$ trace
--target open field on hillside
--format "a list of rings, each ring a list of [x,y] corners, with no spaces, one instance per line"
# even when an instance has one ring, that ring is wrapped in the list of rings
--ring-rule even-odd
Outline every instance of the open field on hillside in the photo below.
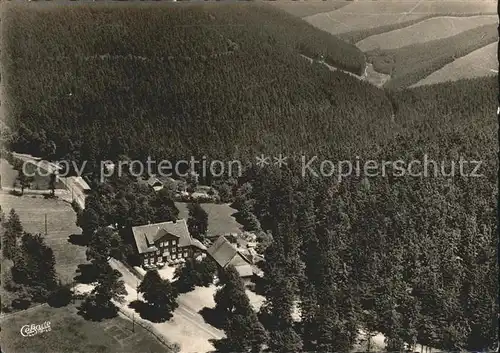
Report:
[[[304,17],[313,15],[319,13],[331,11],[338,9],[351,3],[350,1],[334,0],[330,1],[316,0],[308,0],[307,2],[287,1],[272,1],[267,3],[285,11],[295,16],[300,17]]]
[[[0,164],[1,186],[4,187],[13,187],[14,183],[18,189],[19,186],[16,180],[18,175],[17,171],[13,169],[13,166],[8,163],[5,159],[0,159]],[[34,180],[31,184],[31,189],[36,190],[49,190],[49,183],[50,177],[37,173],[37,169],[35,165],[31,164],[26,164],[25,171],[30,175],[34,174]],[[58,180],[56,183],[56,189],[63,189],[64,185]]]
[[[420,86],[461,79],[487,76],[492,75],[498,75],[498,62],[497,58],[498,44],[499,43],[495,42],[457,59],[431,74],[414,85],[412,87]]]
[[[453,1],[403,1],[399,2],[383,1],[357,1],[333,11],[317,13],[303,18],[313,25],[329,33],[339,35],[343,39],[351,43],[355,43],[367,37],[406,27],[422,20],[437,16],[468,16],[484,14],[497,15],[496,2],[490,1],[473,2]]]
[[[498,23],[498,15],[482,15],[484,16],[461,17],[450,17],[446,16],[427,19],[410,26],[366,38],[355,45],[363,51],[368,51],[376,49],[395,49],[410,45],[417,44],[439,39],[447,38],[468,30],[484,25]]]
[[[47,245],[51,247],[54,252],[56,263],[56,269],[63,283],[68,283],[76,276],[75,271],[78,265],[86,262],[85,248],[83,246],[75,245],[69,242],[69,237],[73,234],[81,234],[80,228],[76,226],[76,215],[71,206],[66,202],[55,199],[44,199],[43,196],[37,196],[27,195],[20,197],[4,193],[0,195],[2,208],[6,214],[14,207],[19,216],[25,232],[45,234],[45,215],[47,215],[47,227],[48,235],[44,237]]]
[[[168,347],[162,344],[142,327],[136,324],[132,332],[132,322],[120,316],[100,322],[87,321],[77,314],[76,304],[60,308],[54,308],[47,306],[43,306],[27,311],[16,314],[2,322],[2,330],[0,334],[2,343],[2,350],[6,352],[26,353],[33,352],[41,353],[58,352],[89,352],[112,353],[123,353],[142,352],[147,353],[170,352]],[[22,325],[41,324],[50,320],[51,331],[36,335],[32,337],[23,337],[20,333]]]
[[[400,88],[409,86],[424,78],[433,72],[440,69],[457,58],[468,54],[473,51],[496,41],[498,36],[496,25],[486,25],[470,30],[461,33],[452,37],[408,46],[401,48],[389,50],[376,50],[367,53],[369,61],[373,64],[376,71],[391,75],[391,80],[384,86],[390,88]]]

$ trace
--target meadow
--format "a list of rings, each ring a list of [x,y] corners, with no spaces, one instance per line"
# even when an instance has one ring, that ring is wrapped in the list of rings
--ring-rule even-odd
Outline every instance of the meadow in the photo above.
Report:
[[[69,237],[76,238],[81,232],[80,228],[76,226],[76,214],[69,203],[56,199],[46,199],[40,195],[27,195],[20,197],[3,193],[1,196],[1,204],[2,208],[6,214],[13,208],[19,216],[24,230],[31,233],[39,233],[43,235],[47,245],[51,247],[54,252],[56,263],[56,270],[63,283],[71,283],[76,274],[77,265],[86,263],[85,247],[71,243]],[[47,217],[47,234],[45,237],[45,217]]]
[[[497,15],[496,3],[492,1],[471,2],[457,1],[402,1],[398,2],[384,1],[357,1],[333,11],[321,12],[303,17],[304,20],[329,33],[339,35],[343,39],[355,43],[369,36],[387,32],[392,30],[409,26],[422,20],[437,16],[469,16],[481,14],[488,14]]]
[[[498,15],[485,15],[483,16],[459,17],[435,17],[421,21],[415,24],[399,29],[372,36],[360,41],[355,45],[364,52],[376,49],[395,49],[410,45],[425,43],[431,41],[441,39],[448,38],[474,28],[486,25],[498,23]]]
[[[329,1],[317,0],[308,0],[307,2],[289,1],[270,1],[268,4],[275,7],[285,11],[296,17],[305,17],[324,12],[333,11],[350,4],[351,2],[347,0],[346,1],[340,0]]]
[[[392,89],[398,89],[412,85],[429,75],[433,72],[440,69],[457,58],[465,55],[473,51],[496,41],[498,37],[497,25],[486,25],[469,30],[448,38],[436,40],[424,43],[411,45],[396,49],[388,50],[375,50],[367,53],[368,59],[373,65],[375,70],[379,72],[391,75],[391,80],[386,83],[384,87]]]
[[[409,23],[426,18],[428,14],[417,14],[403,15],[399,13],[362,13],[352,12],[334,11],[315,15],[304,18],[307,22],[324,31],[334,35],[345,34],[349,36],[348,32],[375,30],[381,26],[385,32],[389,26],[405,26]]]

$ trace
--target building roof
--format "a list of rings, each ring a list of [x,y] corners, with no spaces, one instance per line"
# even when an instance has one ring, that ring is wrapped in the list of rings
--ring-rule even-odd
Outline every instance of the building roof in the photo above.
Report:
[[[153,175],[146,179],[138,178],[138,182],[141,184],[146,184],[151,187],[155,187],[155,185],[160,184],[157,186],[163,186],[163,182],[155,176]]]
[[[227,239],[223,236],[221,236],[208,248],[207,252],[219,265],[224,268],[235,256],[237,253],[237,249],[231,245]]]
[[[233,265],[241,277],[247,277],[253,275],[253,268],[250,261],[231,244],[224,236],[220,236],[210,247],[207,252],[217,263],[220,267],[224,268],[229,265]]]
[[[168,234],[172,235],[178,238],[178,246],[181,247],[194,246],[202,250],[206,250],[206,247],[197,240],[192,238],[189,233],[185,219],[182,219],[174,221],[132,227],[132,230],[139,253],[145,253],[155,251],[158,249],[153,244],[164,236]]]
[[[87,183],[82,177],[78,176],[79,177],[68,177],[68,180],[70,180],[74,182],[77,187],[83,190],[87,190],[86,191],[91,189],[89,185]]]

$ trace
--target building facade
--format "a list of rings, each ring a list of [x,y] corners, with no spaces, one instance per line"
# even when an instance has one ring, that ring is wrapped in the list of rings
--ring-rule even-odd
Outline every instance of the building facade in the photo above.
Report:
[[[193,258],[206,251],[206,248],[199,240],[193,239],[189,233],[185,219],[181,219],[175,221],[144,225],[133,227],[132,230],[139,255],[140,256],[142,265],[155,265],[161,263],[171,263],[180,259]]]

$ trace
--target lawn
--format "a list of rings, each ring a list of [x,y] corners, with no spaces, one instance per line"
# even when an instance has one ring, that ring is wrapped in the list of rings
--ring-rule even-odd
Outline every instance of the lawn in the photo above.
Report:
[[[434,40],[448,38],[468,30],[484,25],[497,23],[499,18],[495,15],[486,15],[482,16],[460,17],[453,17],[447,16],[430,18],[404,28],[399,29],[372,36],[358,42],[356,46],[364,52],[376,49],[393,49],[400,48],[405,46],[423,43]]]
[[[498,62],[497,57],[498,47],[498,43],[496,42],[483,47],[453,61],[442,68],[432,73],[428,76],[421,80],[411,87],[415,87],[423,85],[435,84],[452,80],[464,79],[494,75],[498,75]]]
[[[75,271],[78,265],[86,262],[85,247],[73,244],[69,242],[70,236],[74,234],[77,235],[81,234],[81,229],[75,225],[76,215],[69,203],[55,199],[44,199],[43,196],[27,195],[20,197],[3,193],[1,196],[1,204],[2,208],[6,214],[14,207],[19,216],[25,231],[33,233],[38,233],[45,234],[45,215],[47,218],[47,234],[45,238],[46,243],[51,247],[54,252],[56,263],[56,269],[61,279],[65,283],[71,282],[75,275]]]
[[[214,237],[220,235],[224,235],[234,233],[240,233],[242,230],[242,225],[236,221],[233,215],[237,210],[230,207],[229,204],[221,204],[203,203],[202,208],[208,213],[208,228],[207,235],[210,237]],[[176,205],[179,210],[179,217],[182,218],[188,219],[189,215],[189,212],[187,208],[188,203],[176,202]]]
[[[168,348],[162,344],[148,332],[136,324],[132,332],[132,322],[122,317],[118,317],[100,322],[87,321],[77,314],[77,307],[71,304],[61,308],[52,308],[47,305],[13,315],[2,322],[1,340],[2,344],[2,350],[9,353],[54,352],[94,352],[109,353],[142,352],[146,353],[161,352],[168,352]],[[51,331],[29,337],[23,337],[20,333],[21,326],[29,324],[41,324],[50,320]]]
[[[427,76],[443,67],[447,64],[452,62],[457,58],[468,54],[493,42],[497,41],[498,34],[496,25],[487,25],[472,29],[451,37],[391,50],[375,50],[367,53],[368,61],[372,63],[376,71],[392,75],[391,79],[383,86],[392,89],[397,89],[409,86],[416,83]]]
[[[486,13],[497,13],[497,2],[492,0],[469,1],[457,0],[432,0],[384,1],[368,1],[354,1],[340,10],[343,12],[347,12],[371,14],[382,13],[402,13],[409,12],[417,14],[454,13],[463,14]]]

